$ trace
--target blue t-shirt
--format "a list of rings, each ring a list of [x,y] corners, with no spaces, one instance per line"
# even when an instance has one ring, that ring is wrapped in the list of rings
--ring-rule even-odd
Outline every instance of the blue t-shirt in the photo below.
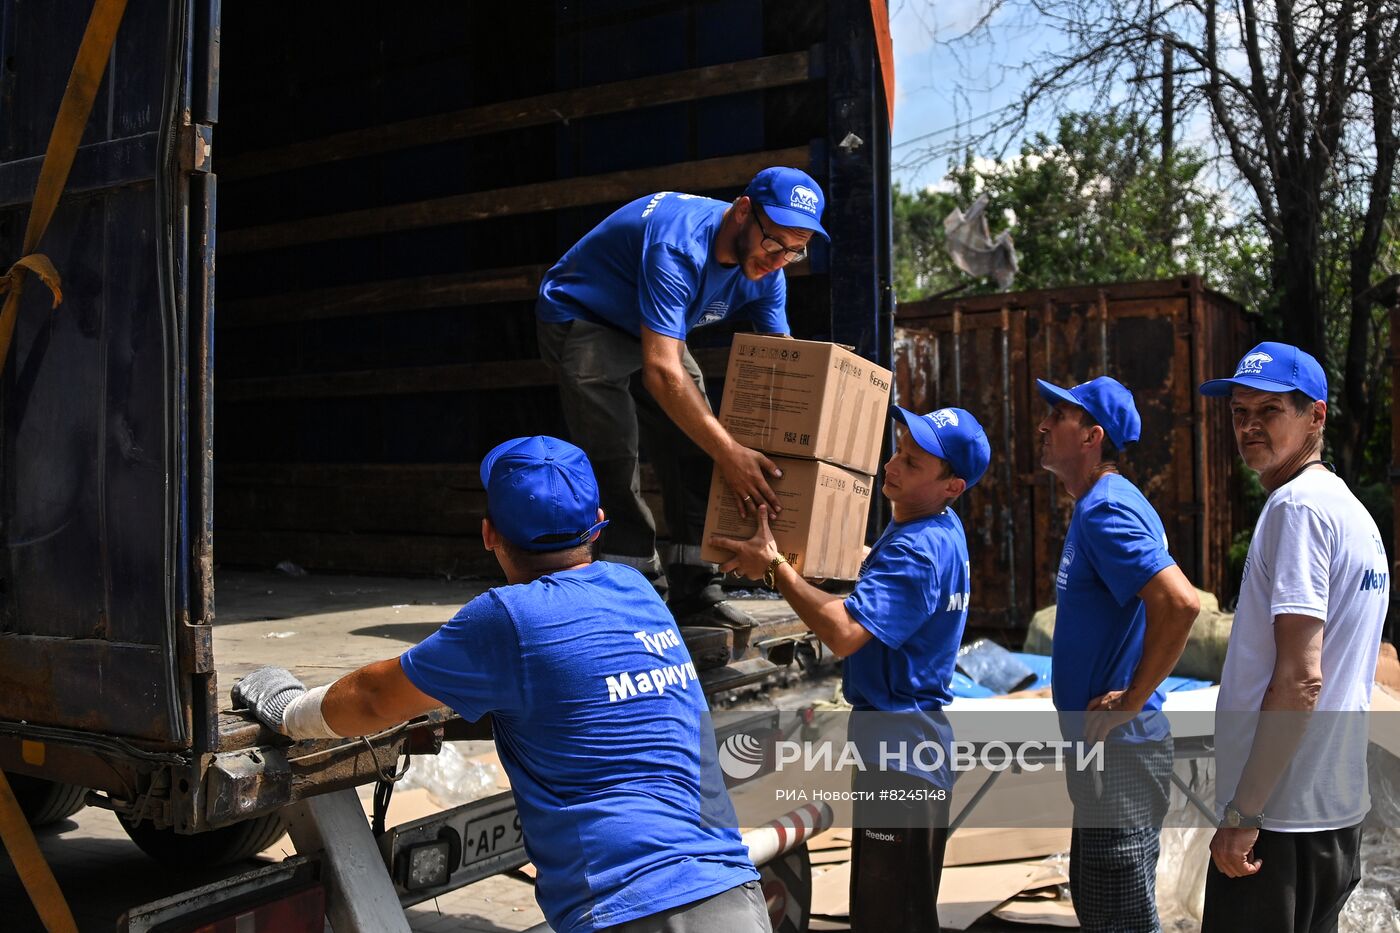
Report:
[[[895,742],[941,741],[946,751],[951,735],[940,709],[951,700],[950,683],[966,622],[970,587],[970,568],[965,534],[958,516],[949,508],[941,513],[907,522],[891,522],[870,550],[853,591],[843,604],[853,619],[869,631],[873,638],[843,661],[844,695],[853,707],[850,734],[867,765],[883,760],[898,766],[900,758],[882,759],[877,749],[882,740],[891,750]],[[903,767],[945,787],[950,786],[946,766],[936,773]],[[896,716],[871,716],[872,711],[900,714]]]
[[[787,334],[785,275],[780,269],[753,283],[739,265],[722,266],[712,257],[712,247],[727,204],[718,200],[672,192],[662,192],[635,200],[617,210],[570,248],[543,278],[535,313],[543,321],[560,323],[577,319],[611,325],[640,338],[642,324],[665,336],[684,340],[692,329],[741,314],[751,319],[757,332]]]
[[[1057,609],[1052,651],[1052,691],[1056,709],[1070,713],[1083,711],[1090,701],[1108,692],[1127,688],[1141,659],[1146,623],[1145,605],[1137,594],[1158,572],[1176,563],[1168,552],[1165,529],[1155,511],[1134,484],[1115,472],[1103,475],[1075,505],[1056,577]],[[1159,740],[1169,734],[1164,715],[1143,715],[1116,730],[1113,737],[1129,741]],[[1081,716],[1060,716],[1068,739],[1082,736]],[[1161,710],[1163,696],[1159,688],[1144,705],[1144,712]]]
[[[547,575],[527,584],[497,587],[468,603],[441,629],[402,655],[401,666],[414,685],[471,721],[491,712],[498,752],[516,797],[525,848],[538,871],[537,901],[555,931],[593,931],[706,897],[758,878],[739,835],[717,766],[706,700],[673,618],[641,573],[624,565],[597,561],[583,568]],[[701,815],[727,809],[729,822]]]

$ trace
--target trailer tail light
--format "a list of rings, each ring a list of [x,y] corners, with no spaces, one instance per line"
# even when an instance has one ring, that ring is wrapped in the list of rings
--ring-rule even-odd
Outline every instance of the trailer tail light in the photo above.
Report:
[[[189,928],[188,933],[322,933],[325,926],[325,891],[319,883],[259,905],[246,905],[233,909],[217,919],[208,920],[197,927]]]
[[[400,857],[400,882],[407,891],[417,891],[446,885],[457,861],[453,856],[451,839],[442,838],[435,841],[410,847]]]

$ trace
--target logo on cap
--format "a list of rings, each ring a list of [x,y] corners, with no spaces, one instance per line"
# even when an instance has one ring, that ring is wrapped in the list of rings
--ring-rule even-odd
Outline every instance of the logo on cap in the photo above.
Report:
[[[1247,375],[1259,375],[1262,371],[1264,365],[1273,361],[1273,357],[1263,352],[1254,352],[1247,355],[1240,361],[1236,376]]]
[[[940,428],[958,425],[958,416],[950,407],[932,412],[929,416],[935,425]]]
[[[804,185],[797,185],[792,188],[790,199],[790,207],[815,215],[818,207],[818,194]]]

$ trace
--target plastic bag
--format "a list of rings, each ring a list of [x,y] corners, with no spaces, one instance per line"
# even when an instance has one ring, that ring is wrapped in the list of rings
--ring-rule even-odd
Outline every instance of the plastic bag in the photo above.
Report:
[[[1036,681],[1037,674],[1005,648],[987,639],[979,639],[959,649],[955,666],[974,682],[998,694],[1011,693],[1025,688]]]
[[[991,237],[985,213],[989,197],[984,193],[976,199],[965,214],[956,205],[944,220],[946,246],[951,257],[960,270],[975,277],[990,277],[1001,290],[1010,288],[1018,268],[1018,263],[1013,241],[1009,231],[1002,231],[995,238]]]
[[[442,807],[457,806],[498,792],[496,780],[500,770],[494,763],[468,758],[455,742],[444,743],[439,754],[432,756],[415,756],[408,772],[398,785],[400,789],[419,787],[427,790],[434,803]]]

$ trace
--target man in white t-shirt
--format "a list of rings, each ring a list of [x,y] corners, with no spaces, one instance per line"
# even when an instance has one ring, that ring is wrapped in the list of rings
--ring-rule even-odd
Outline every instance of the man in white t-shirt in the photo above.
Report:
[[[1203,383],[1201,394],[1229,397],[1236,440],[1242,458],[1269,493],[1251,540],[1221,683],[1216,715],[1217,803],[1221,824],[1212,840],[1202,933],[1245,930],[1334,931],[1343,904],[1360,879],[1360,823],[1368,810],[1366,718],[1389,589],[1388,561],[1374,520],[1321,456],[1327,409],[1327,378],[1314,357],[1288,344],[1264,342],[1242,357],[1234,376]]]

